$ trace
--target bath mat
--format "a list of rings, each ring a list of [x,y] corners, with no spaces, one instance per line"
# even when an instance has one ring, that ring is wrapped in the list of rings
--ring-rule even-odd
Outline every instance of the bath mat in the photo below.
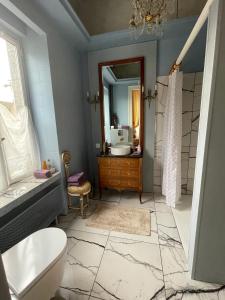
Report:
[[[96,210],[92,216],[87,221],[86,226],[92,227],[114,231],[117,231],[131,234],[144,235],[150,235],[150,211],[145,209],[132,208],[114,205],[99,204]]]

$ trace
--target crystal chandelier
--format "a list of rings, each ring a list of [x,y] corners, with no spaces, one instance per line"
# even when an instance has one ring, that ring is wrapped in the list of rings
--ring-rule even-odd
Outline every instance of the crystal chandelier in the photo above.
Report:
[[[148,34],[153,34],[159,37],[163,35],[163,29],[164,25],[167,20],[168,16],[175,12],[175,0],[130,0],[134,11],[129,23],[129,27],[131,30],[133,36],[137,39],[145,32],[150,33]]]

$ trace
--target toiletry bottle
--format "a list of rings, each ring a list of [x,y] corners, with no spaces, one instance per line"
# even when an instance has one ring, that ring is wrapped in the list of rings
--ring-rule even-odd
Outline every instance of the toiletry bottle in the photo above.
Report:
[[[43,170],[47,170],[48,168],[47,169],[47,164],[46,160],[43,160],[42,163],[42,168]]]
[[[47,161],[47,169],[50,170],[51,170],[52,166],[51,164],[51,160],[49,158]]]
[[[102,149],[103,155],[105,155],[106,151],[106,146],[105,142],[103,142]]]
[[[105,145],[105,153],[108,154],[108,150],[109,150],[108,146],[108,142],[106,140]]]

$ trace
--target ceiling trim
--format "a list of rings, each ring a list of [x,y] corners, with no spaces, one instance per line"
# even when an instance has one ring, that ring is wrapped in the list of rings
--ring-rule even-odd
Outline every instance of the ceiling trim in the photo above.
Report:
[[[44,34],[44,31],[37,25],[20,9],[11,1],[9,0],[0,0],[0,3],[13,14],[24,23],[29,27],[33,29],[33,30],[39,34]]]
[[[21,37],[22,37],[26,36],[27,32],[27,27],[25,23],[21,21],[18,17],[11,12],[5,7],[1,4],[0,5],[0,25],[3,29],[3,31],[8,31],[12,32]],[[1,31],[1,27],[0,29]]]
[[[197,15],[193,17],[188,17],[179,19],[169,20],[166,25],[163,37],[158,38],[154,35],[149,34],[145,33],[137,40],[132,38],[129,29],[111,32],[91,36],[88,45],[88,51],[94,51],[114,47],[129,45],[158,40],[171,39],[176,39],[181,36],[189,35],[197,19]]]
[[[75,24],[80,30],[86,39],[88,41],[89,41],[91,37],[89,33],[78,16],[72,7],[68,0],[59,0],[59,1],[65,9],[72,19]]]

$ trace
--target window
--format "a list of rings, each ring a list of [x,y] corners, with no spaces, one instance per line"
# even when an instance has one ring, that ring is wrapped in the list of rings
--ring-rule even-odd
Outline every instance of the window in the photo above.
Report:
[[[0,191],[1,191],[11,184],[22,179],[32,174],[38,163],[38,149],[34,131],[30,114],[27,104],[25,92],[25,85],[21,61],[22,61],[20,45],[16,41],[5,35],[0,35]]]

